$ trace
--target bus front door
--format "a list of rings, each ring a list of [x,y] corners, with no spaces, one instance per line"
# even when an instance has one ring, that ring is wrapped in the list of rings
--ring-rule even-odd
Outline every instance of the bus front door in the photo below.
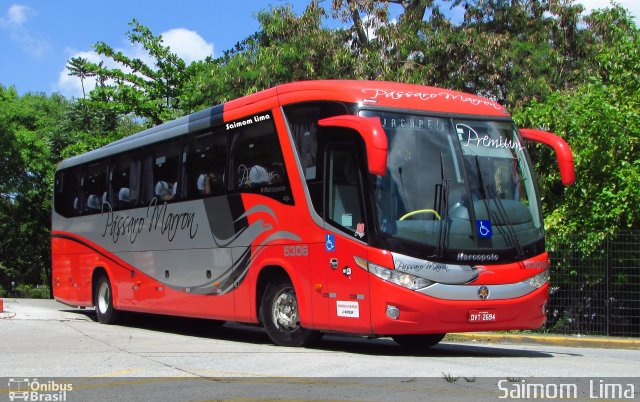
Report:
[[[325,211],[327,223],[325,234],[325,251],[328,274],[327,280],[328,288],[325,294],[329,299],[329,315],[332,329],[365,334],[371,333],[369,276],[366,271],[356,265],[355,257],[367,259],[366,232],[362,181],[360,165],[355,150],[355,143],[328,144],[325,156]]]

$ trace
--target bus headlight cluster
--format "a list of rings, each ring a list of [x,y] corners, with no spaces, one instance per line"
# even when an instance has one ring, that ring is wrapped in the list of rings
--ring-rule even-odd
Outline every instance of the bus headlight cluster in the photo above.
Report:
[[[395,270],[391,270],[376,264],[367,261],[359,257],[355,257],[357,265],[384,280],[412,290],[422,289],[433,284],[434,282],[417,276],[400,272]]]
[[[543,271],[528,279],[526,281],[529,285],[536,288],[540,288],[542,286],[546,283],[547,283],[550,277],[549,271],[548,269],[544,271]]]

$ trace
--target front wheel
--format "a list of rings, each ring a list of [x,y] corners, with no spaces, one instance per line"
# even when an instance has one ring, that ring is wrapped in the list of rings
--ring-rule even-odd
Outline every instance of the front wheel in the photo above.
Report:
[[[299,318],[299,312],[297,298],[292,284],[288,281],[280,279],[272,282],[268,284],[263,295],[260,310],[260,317],[264,327],[270,339],[276,344],[282,346],[308,346],[320,340],[322,334],[317,331],[307,329],[301,326]]]
[[[113,294],[111,285],[109,279],[104,275],[98,279],[94,292],[94,301],[96,313],[99,322],[105,324],[112,324],[118,321],[120,315],[118,310],[116,310],[113,304]]]
[[[397,335],[392,337],[393,340],[401,346],[407,349],[424,350],[436,345],[444,338],[446,334],[419,334],[415,335]]]

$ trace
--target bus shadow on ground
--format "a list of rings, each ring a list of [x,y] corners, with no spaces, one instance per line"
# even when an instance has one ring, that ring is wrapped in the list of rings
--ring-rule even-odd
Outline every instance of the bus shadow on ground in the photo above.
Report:
[[[380,356],[380,355],[418,357],[458,357],[462,358],[475,357],[494,358],[498,357],[511,358],[548,358],[553,357],[552,353],[522,349],[503,348],[497,345],[486,346],[482,344],[452,343],[444,341],[435,346],[425,350],[413,350],[402,348],[389,338],[378,338],[372,339],[362,336],[326,333],[319,343],[309,348],[320,351],[328,351]],[[121,326],[202,338],[265,345],[273,344],[262,327],[230,322],[223,322],[212,320],[140,313],[126,312],[117,325]],[[82,314],[98,324],[94,309],[84,309],[82,310],[64,310],[70,313]]]
[[[520,349],[514,349],[497,346],[486,346],[479,344],[450,343],[445,340],[433,347],[423,350],[413,350],[400,347],[390,338],[369,339],[365,337],[361,337],[344,335],[326,334],[321,343],[316,346],[317,349],[361,354],[418,357],[459,357],[463,358],[476,357],[494,358],[498,357],[511,358],[546,358],[553,357],[551,353]]]

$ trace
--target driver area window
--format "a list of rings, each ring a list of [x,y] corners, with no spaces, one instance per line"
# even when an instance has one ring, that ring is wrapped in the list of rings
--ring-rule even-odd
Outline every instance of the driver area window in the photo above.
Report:
[[[341,146],[339,147],[330,147],[327,156],[327,186],[326,197],[327,217],[329,221],[350,235],[365,241],[364,215],[363,211],[360,176],[356,159],[352,147]]]

